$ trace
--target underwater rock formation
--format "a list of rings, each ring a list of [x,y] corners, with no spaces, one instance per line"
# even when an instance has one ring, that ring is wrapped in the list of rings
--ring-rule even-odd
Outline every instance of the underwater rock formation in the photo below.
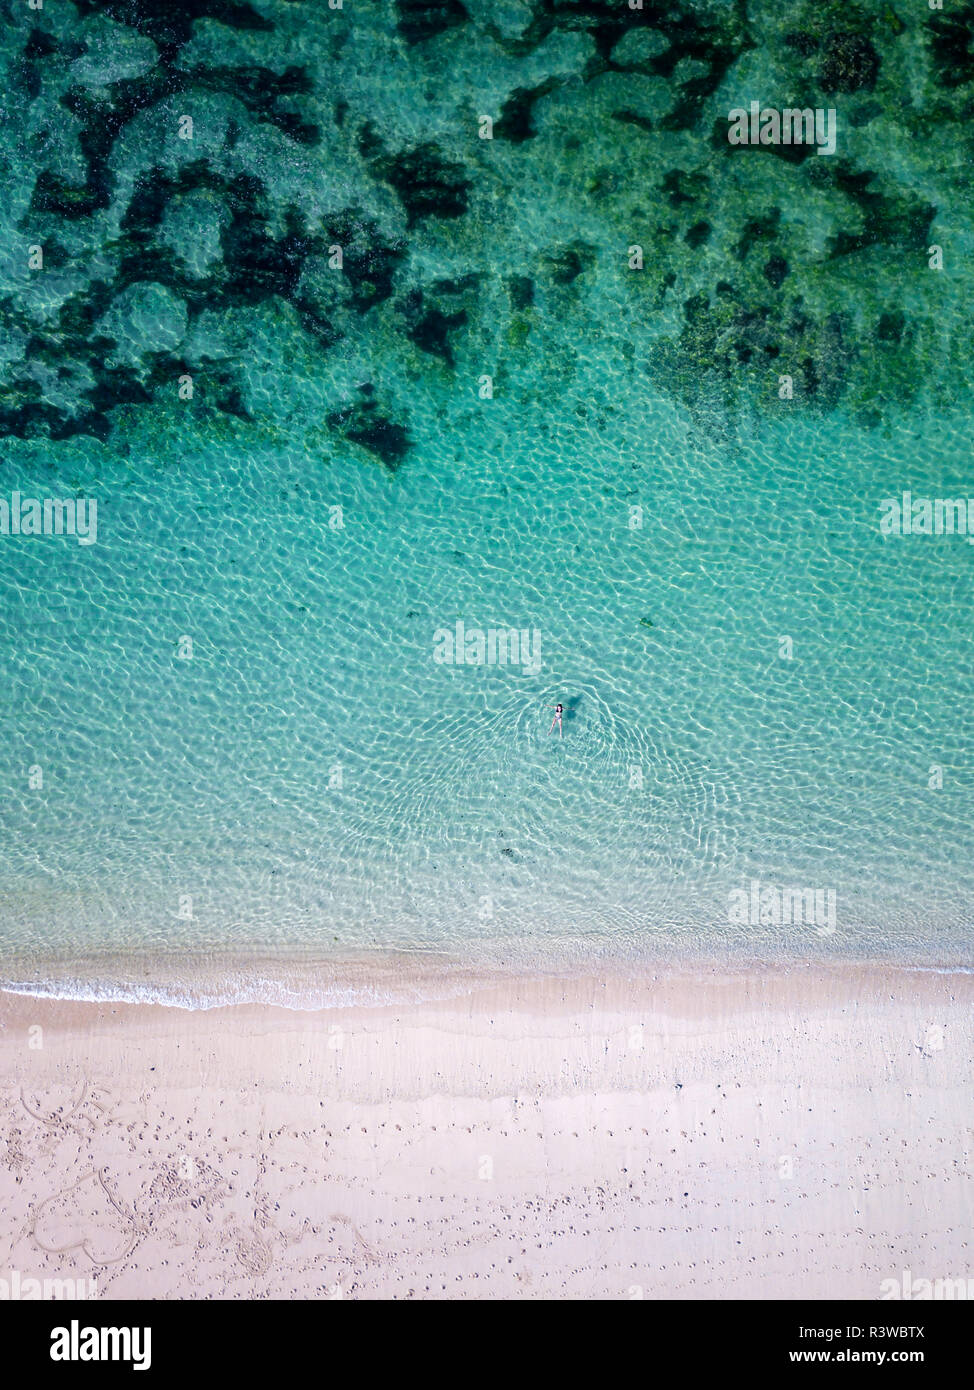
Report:
[[[890,6],[802,5],[786,14],[711,1],[632,10],[611,0],[503,0],[475,11],[456,0],[398,0],[391,14],[224,0],[74,0],[73,4],[12,16],[0,50],[12,106],[3,168],[6,262],[0,429],[23,438],[111,437],[118,410],[173,413],[180,379],[193,380],[179,418],[204,430],[220,412],[251,428],[282,429],[279,401],[301,382],[316,394],[336,448],[351,443],[396,471],[416,445],[411,422],[427,389],[465,399],[488,368],[511,390],[552,351],[560,374],[570,370],[571,344],[596,342],[620,371],[637,369],[696,412],[781,409],[780,379],[790,380],[789,410],[846,409],[874,421],[921,394],[936,405],[973,350],[941,312],[940,281],[968,273],[948,244],[943,272],[927,264],[942,207],[962,226],[971,215],[956,152],[966,139],[974,8],[915,12]],[[837,110],[838,150],[830,157],[805,144],[735,147],[726,140],[728,111],[758,95],[765,103]],[[280,374],[277,392],[254,391],[254,341],[275,343],[260,371]],[[383,407],[359,392],[364,354]],[[248,333],[248,315],[260,313],[260,335]]]

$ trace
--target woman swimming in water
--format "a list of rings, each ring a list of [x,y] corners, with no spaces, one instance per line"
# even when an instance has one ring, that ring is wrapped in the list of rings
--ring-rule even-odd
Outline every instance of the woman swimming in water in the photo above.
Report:
[[[559,731],[559,737],[563,736],[562,718],[563,710],[563,705],[560,703],[554,707],[555,713],[551,727],[549,730],[549,736],[557,723]]]

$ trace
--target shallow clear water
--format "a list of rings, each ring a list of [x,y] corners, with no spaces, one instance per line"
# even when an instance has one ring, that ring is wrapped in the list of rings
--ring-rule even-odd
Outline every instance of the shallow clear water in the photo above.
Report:
[[[653,944],[858,955],[892,948],[913,959],[964,959],[972,875],[967,845],[969,714],[971,548],[961,537],[881,538],[877,500],[907,485],[941,495],[969,445],[962,435],[895,441],[840,427],[764,427],[749,441],[711,446],[646,398],[617,400],[617,415],[596,433],[573,419],[572,402],[530,415],[491,401],[471,423],[460,462],[437,455],[388,479],[379,472],[322,470],[270,455],[166,459],[100,477],[97,544],[56,537],[6,537],[3,568],[5,947],[427,947],[510,959],[577,950],[638,951]],[[836,890],[836,933],[729,922],[728,894],[750,880]],[[534,627],[541,633],[541,670],[436,663],[433,634],[462,618],[467,627]],[[567,706],[562,739],[548,730],[558,700]],[[943,767],[943,788],[929,789],[930,766]],[[29,787],[28,768],[42,768],[43,788]],[[642,529],[630,529],[631,506],[642,506]],[[842,469],[854,458],[855,492]]]
[[[231,307],[224,284],[190,314],[144,270],[133,293],[131,271],[100,329],[143,382],[161,352],[165,385],[154,405],[121,401],[107,437],[46,438],[16,424],[6,450],[6,495],[96,497],[98,542],[86,547],[67,537],[0,536],[2,914],[0,944],[8,978],[24,979],[26,963],[98,953],[296,953],[337,959],[366,951],[419,950],[492,966],[693,956],[798,960],[890,956],[904,962],[962,966],[971,956],[971,547],[963,537],[881,537],[878,503],[910,487],[915,496],[967,496],[971,439],[963,400],[896,413],[896,374],[879,382],[871,408],[776,402],[778,365],[768,366],[764,404],[695,398],[653,370],[652,345],[679,315],[631,296],[615,208],[570,206],[575,174],[609,157],[617,73],[589,98],[596,142],[550,180],[487,199],[469,219],[411,226],[332,149],[325,205],[367,197],[403,243],[404,264],[429,287],[475,260],[490,288],[447,355],[404,343],[384,306],[359,305],[335,348],[311,344],[283,296]],[[473,627],[538,630],[541,669],[435,661],[436,633]],[[537,265],[537,247],[563,245],[582,230],[599,252],[576,283],[539,270],[537,307],[494,326],[502,278]],[[385,409],[408,418],[409,452],[387,468],[335,425],[335,407],[370,415],[362,383],[376,379]],[[732,896],[752,882],[834,893],[834,921],[735,920]],[[5,280],[45,325],[94,255],[74,217],[59,229],[74,259],[58,281],[29,282],[8,259]],[[317,148],[269,164],[253,141],[284,138],[255,125],[242,159],[285,199],[312,188]],[[397,42],[388,25],[354,30],[348,99],[366,109],[382,82],[361,54]],[[197,26],[192,55],[209,59],[273,41]],[[451,140],[440,101],[420,97],[399,134]],[[199,413],[221,354],[232,362],[238,407]],[[171,196],[170,209],[198,229],[198,277],[221,242],[199,209]],[[129,132],[114,159],[117,184],[130,192],[150,135]],[[724,190],[708,204],[729,238],[754,190]],[[564,151],[564,93],[536,113],[540,137]],[[581,64],[587,39],[562,33],[559,63]],[[176,402],[179,366],[195,372],[197,404]],[[219,142],[209,126],[192,154],[220,167]],[[497,148],[510,181],[515,154],[536,158],[534,142]],[[500,92],[522,81],[507,57],[491,78]],[[686,163],[691,136],[670,134],[668,161]],[[171,173],[186,153],[171,141],[157,157]],[[904,273],[902,303],[916,308],[921,292]],[[556,702],[566,704],[563,738],[549,730]],[[938,322],[945,333],[958,307],[946,294]],[[497,379],[492,400],[477,389],[485,370]],[[434,42],[471,43],[469,26]]]

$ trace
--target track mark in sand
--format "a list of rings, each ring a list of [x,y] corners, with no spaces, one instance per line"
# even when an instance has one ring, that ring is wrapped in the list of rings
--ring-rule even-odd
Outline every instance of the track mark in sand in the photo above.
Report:
[[[344,1226],[350,1230],[367,1263],[382,1264],[383,1258],[365,1238],[351,1219],[340,1214],[331,1214],[328,1219],[336,1224]]]
[[[88,1171],[75,1183],[45,1201],[37,1208],[31,1228],[31,1234],[37,1246],[47,1254],[57,1255],[80,1249],[95,1265],[106,1266],[118,1263],[128,1257],[140,1237],[134,1219],[116,1200],[108,1188],[104,1169]]]
[[[274,1262],[274,1256],[270,1245],[255,1231],[241,1231],[236,1234],[234,1250],[236,1260],[250,1275],[257,1276],[267,1274]]]
[[[40,1093],[34,1092],[30,1093],[34,1105],[29,1104],[22,1084],[19,1093],[20,1103],[27,1114],[52,1131],[63,1131],[69,1128],[76,1132],[80,1132],[73,1120],[89,1098],[89,1082],[87,1076],[82,1077],[72,1093],[72,1098],[66,1110],[63,1102],[55,1108],[47,1111],[40,1105]],[[95,1123],[90,1117],[83,1117],[90,1126],[94,1127]],[[104,1107],[98,1104],[98,1108],[104,1112]]]

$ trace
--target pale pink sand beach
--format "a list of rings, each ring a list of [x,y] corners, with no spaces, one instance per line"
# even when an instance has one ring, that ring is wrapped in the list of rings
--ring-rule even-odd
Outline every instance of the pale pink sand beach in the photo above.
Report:
[[[95,1278],[101,1298],[705,1298],[879,1298],[883,1279],[973,1277],[974,977],[838,967],[828,971],[668,974],[657,979],[494,982],[460,1000],[309,1013],[246,1005],[200,1012],[140,1005],[71,1003],[0,994],[0,1276]]]

